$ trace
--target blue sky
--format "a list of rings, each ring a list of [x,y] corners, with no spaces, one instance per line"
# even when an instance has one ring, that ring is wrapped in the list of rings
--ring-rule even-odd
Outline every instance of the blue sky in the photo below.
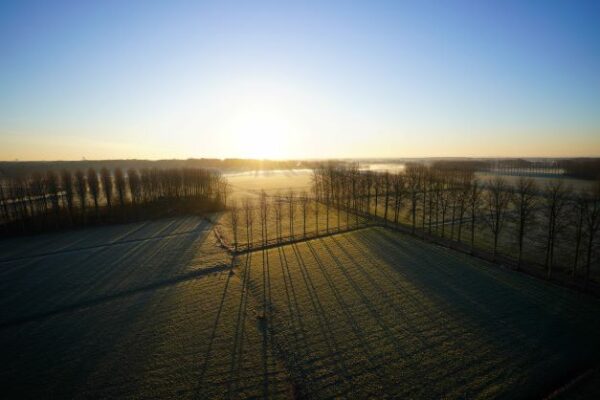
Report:
[[[292,157],[533,156],[600,156],[600,2],[557,1],[455,2],[207,2],[45,2],[0,2],[0,159],[251,157],[283,158]]]

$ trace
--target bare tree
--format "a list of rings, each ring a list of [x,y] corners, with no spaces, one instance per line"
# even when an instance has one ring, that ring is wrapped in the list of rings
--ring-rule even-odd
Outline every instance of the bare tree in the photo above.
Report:
[[[247,197],[244,202],[246,228],[247,248],[249,249],[253,242],[252,237],[252,233],[253,229],[252,228],[254,215],[253,214],[253,206],[251,200]]]
[[[557,235],[563,221],[566,206],[568,201],[567,197],[568,191],[561,180],[557,180],[548,184],[544,191],[544,208],[548,225],[547,226],[546,254],[545,263],[548,279],[551,278],[554,255],[554,250],[556,245]]]
[[[231,225],[233,240],[233,245],[234,251],[237,251],[238,245],[238,238],[239,216],[238,209],[237,205],[235,201],[232,201],[230,207],[230,211]]]
[[[474,249],[475,231],[477,214],[479,210],[481,199],[481,195],[482,191],[478,181],[474,180],[471,185],[470,195],[468,200],[470,209],[471,219],[471,253],[473,253]]]
[[[46,174],[46,178],[48,190],[51,200],[53,210],[56,216],[56,223],[59,224],[60,206],[60,201],[59,203],[60,195],[59,180],[57,175],[55,171],[49,170]]]
[[[314,204],[315,225],[315,235],[319,236],[319,209],[318,192],[318,188],[315,187],[315,196],[313,200]]]
[[[89,168],[87,172],[87,180],[89,188],[94,204],[95,212],[97,217],[99,214],[99,198],[100,188],[98,176],[96,172],[93,168]]]
[[[275,197],[275,202],[274,206],[275,208],[275,212],[276,232],[278,241],[281,242],[282,240],[282,219],[283,201],[281,195],[278,193]]]
[[[586,286],[590,278],[590,273],[592,258],[592,251],[593,249],[595,236],[600,228],[600,181],[595,184],[595,188],[590,191],[584,212],[585,226],[587,237],[586,277]]]
[[[306,221],[307,217],[308,199],[307,194],[308,193],[304,192],[301,195],[301,201],[303,217],[303,237],[306,237]]]
[[[585,212],[589,194],[584,191],[575,194],[574,198],[570,199],[569,216],[575,223],[575,243],[574,258],[571,273],[572,276],[576,276],[580,255],[583,236]]]
[[[107,204],[110,209],[112,206],[113,186],[113,182],[112,177],[110,171],[106,168],[102,168],[100,174],[101,175],[102,187]]]
[[[457,215],[458,221],[458,227],[457,238],[458,242],[461,242],[462,229],[465,215],[467,212],[469,201],[471,195],[471,191],[473,180],[473,173],[463,176],[458,193],[458,211]]]
[[[260,205],[261,227],[261,234],[263,241],[263,245],[266,245],[268,241],[268,199],[263,189],[260,195]]]
[[[489,227],[494,237],[493,248],[493,260],[496,260],[498,241],[499,236],[504,226],[506,220],[506,216],[511,198],[511,190],[504,179],[499,176],[488,182],[485,194],[485,201],[487,213],[487,217],[485,220]]]
[[[441,234],[442,238],[445,238],[446,216],[447,216],[448,208],[452,200],[452,193],[453,189],[447,177],[440,185],[440,192],[438,196],[439,207],[441,214]]]
[[[394,192],[394,223],[397,224],[399,223],[400,212],[405,199],[406,191],[406,181],[404,176],[402,173],[394,174],[393,180]]]
[[[419,197],[422,174],[422,168],[415,165],[407,165],[405,171],[407,179],[407,184],[408,188],[411,207],[412,235],[416,234],[415,233],[416,227],[416,215],[417,205]]]
[[[64,169],[61,173],[62,188],[65,193],[65,198],[67,202],[67,207],[70,215],[72,215],[73,207],[74,190],[73,179],[70,171]]]
[[[127,173],[132,204],[135,205],[141,203],[142,192],[141,187],[141,180],[139,172],[133,168],[129,168]],[[188,196],[192,196],[191,192],[188,192]]]
[[[293,190],[290,190],[287,197],[288,207],[289,226],[290,236],[292,240],[294,237],[294,228],[295,206],[295,199]]]
[[[387,224],[388,218],[389,197],[390,193],[390,185],[389,172],[385,171],[383,175],[383,179],[384,201],[384,223]]]
[[[81,209],[82,218],[85,220],[86,201],[87,193],[87,183],[84,172],[78,168],[75,173],[75,182],[77,194],[78,195]]]
[[[516,212],[518,250],[518,256],[517,269],[521,266],[524,242],[526,231],[530,224],[534,222],[535,218],[536,196],[537,188],[534,180],[530,178],[520,177],[517,183],[512,201],[514,207]]]
[[[114,170],[114,176],[115,186],[117,193],[119,201],[120,206],[123,207],[125,203],[125,193],[126,187],[125,178],[123,172],[119,167]],[[174,190],[175,195],[177,196],[177,192],[174,185],[174,182],[172,182]]]

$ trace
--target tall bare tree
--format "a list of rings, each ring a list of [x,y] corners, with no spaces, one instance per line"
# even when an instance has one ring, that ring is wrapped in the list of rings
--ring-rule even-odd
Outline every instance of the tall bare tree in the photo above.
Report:
[[[516,214],[518,253],[517,269],[521,267],[525,235],[528,228],[535,220],[535,213],[534,213],[537,203],[536,198],[537,188],[534,180],[526,177],[520,177],[516,185],[512,201]]]
[[[252,201],[247,197],[244,202],[245,220],[246,224],[246,228],[247,248],[250,248],[253,241],[253,221],[254,215],[253,210],[254,212]]]
[[[102,187],[108,208],[112,208],[112,199],[114,190],[113,189],[113,181],[112,176],[109,170],[105,167],[101,169],[100,176],[101,174]]]
[[[238,238],[239,218],[239,214],[237,205],[235,201],[232,201],[230,205],[230,209],[231,227],[233,239],[233,245],[234,251],[237,251],[238,247]]]
[[[475,245],[474,243],[475,239],[475,232],[477,216],[480,207],[482,190],[478,181],[474,180],[471,185],[469,199],[468,198],[471,217],[471,253],[473,253]]]
[[[306,192],[303,192],[300,197],[302,209],[303,227],[303,237],[306,238],[306,224],[307,216],[308,200],[309,200]]]
[[[412,165],[407,165],[405,171],[407,179],[407,184],[408,188],[411,207],[412,235],[416,234],[415,233],[416,227],[416,213],[420,190],[422,174],[422,169],[420,166]]]
[[[556,180],[548,184],[544,191],[544,207],[547,223],[547,229],[546,252],[545,263],[548,279],[551,278],[555,250],[558,233],[562,226],[568,200],[567,196],[569,191],[565,186],[562,180]]]
[[[295,207],[295,196],[293,190],[290,190],[287,197],[288,208],[289,226],[290,236],[292,240],[294,237],[294,229]]]
[[[82,170],[78,169],[75,173],[75,179],[76,191],[79,198],[80,206],[81,210],[82,218],[85,222],[85,215],[87,199],[87,183],[85,175]]]
[[[138,169],[130,168],[127,172],[129,186],[131,197],[132,204],[135,205],[141,203],[142,193],[140,173],[136,170]],[[189,189],[191,189],[189,186],[187,196],[192,196],[192,192]]]
[[[73,209],[74,189],[73,180],[71,172],[65,169],[61,173],[61,178],[62,188],[65,194],[65,198],[67,203],[67,208],[71,216],[73,213]]]
[[[592,252],[594,244],[594,240],[597,233],[600,228],[600,181],[598,181],[593,189],[590,191],[584,214],[585,216],[585,225],[587,237],[586,278],[586,284],[589,282],[592,259]]]
[[[94,169],[90,167],[87,171],[87,179],[89,190],[93,200],[96,217],[99,215],[99,201],[100,187],[99,182],[98,175]]]
[[[119,167],[114,170],[114,176],[115,186],[117,193],[120,205],[122,208],[125,204],[126,190],[126,185],[125,178],[123,172]],[[171,183],[173,186],[175,195],[177,196],[177,190],[175,184],[175,179]]]
[[[260,208],[261,230],[261,234],[263,242],[263,245],[266,245],[268,241],[268,210],[269,208],[268,199],[264,190],[262,190],[260,196]]]
[[[493,260],[496,260],[497,253],[498,239],[506,221],[506,217],[511,199],[512,193],[511,189],[503,178],[497,177],[488,182],[484,197],[487,213],[485,221],[493,234]]]

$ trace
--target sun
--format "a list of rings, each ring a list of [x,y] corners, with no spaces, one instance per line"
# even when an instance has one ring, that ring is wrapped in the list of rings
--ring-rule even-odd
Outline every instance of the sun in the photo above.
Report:
[[[292,132],[292,129],[286,114],[278,105],[265,105],[264,103],[259,105],[249,105],[232,116],[230,134],[232,141],[232,147],[236,149],[236,153],[243,158],[268,159],[284,159],[289,153],[289,146],[288,139]]]

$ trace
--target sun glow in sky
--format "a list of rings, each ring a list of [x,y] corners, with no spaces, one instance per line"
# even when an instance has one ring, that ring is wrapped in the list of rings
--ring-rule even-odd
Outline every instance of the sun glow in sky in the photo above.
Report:
[[[0,159],[65,159],[231,157],[276,158],[467,156],[600,156],[600,8],[599,2],[407,2],[227,2],[43,2],[0,2]]]

